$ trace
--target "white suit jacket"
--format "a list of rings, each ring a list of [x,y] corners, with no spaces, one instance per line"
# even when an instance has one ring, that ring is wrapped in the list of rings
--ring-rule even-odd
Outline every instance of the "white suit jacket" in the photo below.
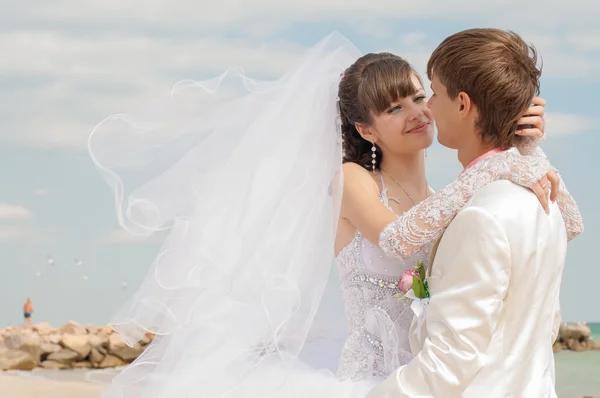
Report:
[[[411,332],[411,344],[415,358],[408,364],[400,368],[368,394],[368,398],[434,397],[525,398],[556,397],[552,345],[557,335],[560,322],[559,293],[567,246],[566,230],[557,205],[552,205],[550,215],[546,214],[534,194],[527,189],[506,181],[496,181],[478,191],[450,224],[439,243],[434,260],[428,272],[431,297],[421,338],[415,337],[415,320]]]

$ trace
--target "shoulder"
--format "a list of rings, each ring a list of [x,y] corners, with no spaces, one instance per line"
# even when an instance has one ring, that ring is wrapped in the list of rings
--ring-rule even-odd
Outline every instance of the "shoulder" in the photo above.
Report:
[[[343,190],[341,212],[340,214],[342,218],[352,218],[358,212],[364,212],[366,208],[372,206],[379,198],[381,191],[380,187],[372,173],[359,165],[351,162],[343,163],[342,171]]]
[[[453,235],[458,236],[462,239],[466,236],[483,236],[480,234],[489,234],[491,233],[498,234],[504,241],[505,237],[503,230],[504,229],[495,214],[489,207],[476,205],[468,205],[459,212],[450,224],[446,232],[452,231]]]
[[[550,216],[546,213],[536,195],[529,189],[506,180],[497,180],[478,190],[466,205],[461,212],[474,207],[483,210],[493,217],[503,229],[510,231],[510,235],[516,237],[531,233],[538,233],[543,226],[552,227],[552,225],[561,223],[562,217],[556,203],[551,205]]]
[[[368,177],[372,179],[370,176],[371,172],[367,170],[363,167],[353,162],[347,162],[342,165],[342,170],[345,176],[359,176]]]
[[[545,213],[539,201],[535,195],[530,189],[526,188],[507,180],[498,180],[492,182],[478,190],[474,194],[465,207],[475,206],[484,209],[497,216],[501,215],[506,211],[510,211],[511,214],[522,212],[526,212],[529,214],[538,212]]]
[[[374,193],[379,195],[380,188],[372,173],[356,163],[348,162],[342,165],[343,180],[345,192],[365,191],[365,193]]]

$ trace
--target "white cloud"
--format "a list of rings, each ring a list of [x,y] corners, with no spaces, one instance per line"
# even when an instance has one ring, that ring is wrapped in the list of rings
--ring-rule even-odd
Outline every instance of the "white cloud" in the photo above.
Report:
[[[47,196],[50,194],[50,190],[47,188],[43,188],[43,187],[35,190],[34,193],[37,196]]]
[[[423,45],[428,36],[425,32],[415,31],[417,32],[411,32],[401,36],[400,38],[400,42],[401,42],[403,46],[412,46]]]
[[[117,229],[107,233],[104,235],[97,238],[94,243],[98,245],[121,245],[144,244],[155,244],[162,243],[165,238],[165,233],[156,233],[147,237],[132,234],[122,229]]]
[[[173,83],[181,79],[201,79],[218,75],[231,66],[241,66],[249,76],[261,78],[279,75],[302,54],[302,47],[297,44],[273,40],[268,43],[246,39],[201,38],[193,40],[168,40],[142,36],[122,37],[88,37],[70,36],[53,32],[30,31],[0,34],[0,52],[13,54],[0,60],[0,73],[10,77],[0,99],[4,108],[0,113],[5,125],[0,131],[0,140],[25,143],[29,146],[83,149],[93,126],[108,115],[130,110],[134,103],[140,103],[161,91],[165,97]]]
[[[600,31],[578,31],[565,35],[565,42],[571,45],[580,50],[585,51],[593,51],[597,52],[600,51]]]
[[[297,2],[284,2],[277,0],[257,0],[253,1],[233,0],[218,2],[199,2],[191,0],[179,0],[175,2],[160,0],[149,3],[142,0],[131,0],[127,2],[83,0],[76,2],[60,0],[49,3],[43,0],[31,0],[26,6],[8,7],[3,6],[1,25],[12,26],[23,21],[40,26],[63,24],[78,26],[86,25],[93,27],[103,21],[112,20],[111,26],[127,29],[132,24],[149,28],[201,26],[208,30],[221,28],[229,30],[233,27],[255,26],[311,20],[337,20],[360,23],[372,18],[387,18],[402,21],[422,17],[451,19],[477,17],[480,25],[483,21],[490,22],[523,21],[530,25],[549,26],[571,23],[576,20],[578,24],[594,24],[599,6],[593,0],[549,0],[542,4],[537,2],[523,2],[519,0],[505,0],[501,2],[482,2],[474,0],[457,0],[446,3],[434,0],[408,1],[386,0],[308,0]]]
[[[129,110],[133,105],[160,92],[167,93],[173,83],[184,78],[199,79],[215,76],[231,66],[241,66],[251,77],[276,77],[301,56],[306,46],[277,38],[295,23],[310,22],[337,27],[341,24],[375,42],[383,38],[397,40],[391,51],[404,57],[424,75],[426,59],[437,43],[430,33],[430,24],[442,19],[467,22],[477,20],[479,26],[502,22],[501,26],[516,29],[538,45],[545,62],[544,76],[575,76],[592,79],[600,67],[600,60],[589,53],[598,49],[596,37],[600,36],[593,24],[598,6],[589,0],[551,1],[544,4],[511,0],[496,4],[462,0],[446,4],[431,0],[416,2],[349,0],[312,0],[288,3],[274,0],[212,2],[208,3],[184,0],[173,3],[161,0],[149,3],[137,0],[127,2],[82,0],[76,3],[65,0],[51,2],[33,0],[24,6],[3,5],[0,21],[0,51],[11,56],[0,59],[0,82],[4,89],[0,94],[0,141],[45,148],[54,147],[82,150],[93,127],[108,115]],[[564,25],[572,17],[577,17],[579,30],[566,34],[553,28]],[[418,21],[424,17],[422,27],[400,34],[406,21]]]
[[[42,235],[40,231],[32,226],[23,224],[24,225],[0,225],[0,243],[20,243],[27,242],[31,243],[38,242],[42,239]]]
[[[0,243],[30,242],[31,243],[40,241],[43,236],[42,232],[32,223],[33,215],[31,211],[24,206],[0,202]]]
[[[32,30],[5,33],[0,36],[0,49],[13,55],[4,58],[0,64],[0,71],[4,73],[27,72],[56,78],[88,76],[100,78],[114,75],[137,79],[132,82],[143,85],[158,70],[164,73],[184,71],[190,73],[221,72],[228,67],[238,65],[257,73],[269,74],[278,73],[293,60],[298,57],[299,46],[293,43],[272,40],[268,43],[249,39],[226,39],[218,37],[209,37],[179,38],[170,36],[160,37],[144,36],[143,32],[135,32],[129,36],[109,35],[84,37],[51,31]],[[58,94],[63,94],[73,82],[69,80],[58,84],[47,82]]]
[[[560,113],[548,113],[546,116],[546,122],[545,133],[548,138],[559,135],[573,134],[587,132],[597,131],[600,124],[600,119],[595,117],[591,117],[583,115]]]
[[[369,19],[361,22],[360,24],[357,24],[353,27],[356,32],[366,36],[371,37],[375,39],[379,39],[388,38],[393,35],[395,30],[393,25],[382,21],[373,19]]]
[[[32,218],[32,212],[23,206],[5,203],[0,203],[0,221],[12,221],[16,220],[20,221],[24,220],[28,220]]]

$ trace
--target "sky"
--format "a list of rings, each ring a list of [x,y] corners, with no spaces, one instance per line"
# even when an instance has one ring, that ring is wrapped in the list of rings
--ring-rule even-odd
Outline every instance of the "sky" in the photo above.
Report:
[[[249,76],[263,79],[278,78],[304,51],[336,29],[365,52],[391,51],[409,60],[425,79],[425,64],[432,50],[448,35],[467,28],[492,27],[514,30],[536,46],[543,60],[542,96],[547,100],[547,141],[542,145],[580,206],[587,230],[570,244],[561,293],[562,318],[569,321],[600,321],[600,301],[596,289],[600,274],[595,248],[600,238],[600,217],[595,209],[600,190],[595,166],[600,142],[597,125],[600,120],[597,97],[600,87],[600,27],[597,23],[600,3],[583,0],[537,2],[456,0],[452,2],[412,1],[307,0],[291,3],[273,0],[211,2],[186,0],[126,1],[31,1],[24,3],[0,1],[0,186],[0,326],[22,323],[22,305],[29,295],[35,304],[34,320],[60,324],[70,319],[86,323],[106,323],[140,283],[160,246],[158,238],[141,241],[118,229],[111,192],[94,167],[85,147],[92,128],[107,116],[125,111],[154,93],[166,93],[177,80],[210,78],[233,66],[241,66]],[[453,180],[461,170],[455,153],[435,143],[427,157],[427,176],[434,190]],[[333,274],[329,284],[335,289],[336,281]]]

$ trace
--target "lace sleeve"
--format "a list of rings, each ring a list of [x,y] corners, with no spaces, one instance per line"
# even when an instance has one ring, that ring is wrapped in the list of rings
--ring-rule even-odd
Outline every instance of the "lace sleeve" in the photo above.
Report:
[[[570,195],[561,177],[558,196],[556,201],[560,209],[565,225],[567,233],[567,237],[569,241],[576,237],[583,232],[584,228],[582,217],[574,198]],[[539,145],[545,140],[545,135],[541,137],[523,137],[518,147],[519,152],[523,155],[533,156],[536,157],[545,156],[545,154]]]
[[[560,209],[565,225],[567,233],[567,237],[569,241],[582,233],[584,229],[582,217],[574,198],[570,195],[561,177],[558,196],[556,201]],[[541,137],[524,137],[518,147],[519,150],[522,155],[535,156],[545,156],[545,154],[539,145],[543,142],[545,136]]]
[[[540,145],[545,139],[545,135],[541,137],[520,137],[522,138],[517,147],[519,151],[522,155],[534,155],[539,154],[541,150]],[[543,156],[543,150],[542,153]]]
[[[523,186],[530,187],[544,176],[550,168],[549,162],[543,152],[533,151],[528,156],[521,155],[515,147],[511,149],[491,156],[479,162],[467,170],[456,180],[415,206],[384,228],[379,237],[379,245],[386,254],[390,256],[404,259],[419,251],[422,247],[432,242],[439,237],[455,216],[464,206],[477,190],[496,180],[506,179]]]
[[[584,226],[581,214],[577,205],[574,199],[568,191],[562,177],[560,180],[559,192],[556,201],[560,209],[565,225],[567,234],[567,238],[569,241],[573,239],[583,232]]]

